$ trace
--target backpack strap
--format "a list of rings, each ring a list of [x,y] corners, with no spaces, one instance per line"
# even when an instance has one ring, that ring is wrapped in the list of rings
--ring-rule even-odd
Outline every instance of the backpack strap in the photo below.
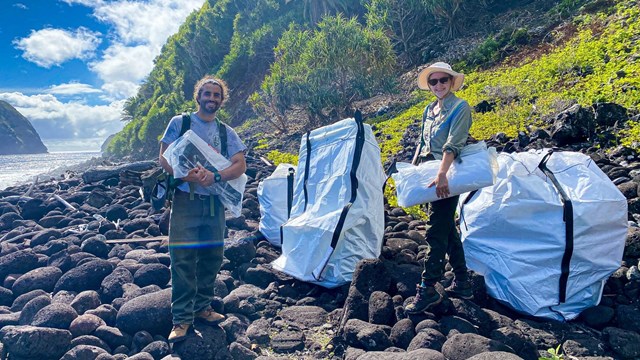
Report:
[[[191,124],[191,113],[182,113],[182,124],[181,129],[179,135],[180,136],[184,135],[190,128]]]
[[[221,145],[220,146],[220,150],[222,155],[226,158],[228,157],[227,138],[227,133],[226,124],[219,120],[217,120],[219,128],[219,133]]]

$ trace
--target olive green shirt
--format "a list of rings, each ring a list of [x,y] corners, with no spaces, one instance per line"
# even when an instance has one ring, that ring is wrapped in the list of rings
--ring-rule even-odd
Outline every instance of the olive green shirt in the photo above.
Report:
[[[458,157],[467,140],[472,122],[471,113],[471,108],[465,100],[460,99],[451,92],[443,100],[443,106],[439,114],[434,115],[433,111],[436,101],[429,104],[423,113],[421,147],[420,156],[425,157],[431,154],[438,160],[442,159],[444,151],[453,153],[455,158]]]

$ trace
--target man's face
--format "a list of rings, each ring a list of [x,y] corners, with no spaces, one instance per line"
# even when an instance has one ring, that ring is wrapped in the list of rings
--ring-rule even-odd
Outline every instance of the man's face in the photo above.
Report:
[[[200,108],[203,112],[208,113],[215,113],[220,107],[222,103],[223,99],[222,88],[218,85],[210,83],[205,83],[202,87],[200,94],[197,100]]]

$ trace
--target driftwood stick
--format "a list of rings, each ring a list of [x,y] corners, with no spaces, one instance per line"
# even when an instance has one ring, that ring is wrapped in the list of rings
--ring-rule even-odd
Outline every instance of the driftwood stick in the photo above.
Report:
[[[23,195],[24,196],[30,197],[31,193],[32,193],[33,189],[38,182],[38,176],[36,176],[35,181],[31,184],[29,188]]]
[[[262,162],[269,166],[273,166],[273,165],[269,160],[262,156],[259,157]]]
[[[160,236],[156,237],[138,238],[122,239],[118,239],[106,240],[105,243],[110,244],[134,243],[142,243],[158,241],[168,241],[168,236]]]
[[[53,197],[58,201],[63,204],[66,208],[71,210],[73,211],[77,211],[77,209],[73,206],[58,195],[57,194],[53,194]]]

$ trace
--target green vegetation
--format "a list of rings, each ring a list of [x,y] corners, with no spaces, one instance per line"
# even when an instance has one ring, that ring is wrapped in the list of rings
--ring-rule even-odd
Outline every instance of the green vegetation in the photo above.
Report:
[[[471,132],[475,138],[484,139],[498,132],[503,132],[512,137],[519,131],[531,127],[540,126],[544,118],[553,115],[568,104],[575,102],[587,107],[599,102],[614,102],[632,110],[638,110],[640,95],[640,65],[636,60],[640,53],[640,44],[634,35],[640,32],[640,10],[633,1],[623,1],[616,6],[617,12],[611,16],[601,15],[583,15],[577,19],[578,30],[575,36],[563,45],[553,49],[547,54],[534,59],[526,59],[517,67],[500,66],[488,71],[467,73],[466,86],[457,94],[473,105],[485,100],[496,104],[495,110],[482,114],[474,113],[474,123]],[[640,139],[624,139],[623,144]],[[639,133],[640,129],[632,129],[631,135]]]
[[[281,152],[277,150],[273,150],[267,153],[266,158],[276,166],[282,163],[292,164],[293,165],[297,165],[298,161],[298,155],[287,153]]]
[[[560,351],[561,345],[559,345],[554,349],[555,348],[550,348],[546,351],[550,354],[550,357],[540,357],[539,360],[562,360],[564,359],[564,355],[560,353]]]
[[[381,30],[374,30],[361,26],[355,18],[347,19],[341,15],[333,17],[325,17],[316,30],[305,30],[293,25],[284,33],[275,49],[276,59],[263,83],[259,94],[252,96],[251,100],[258,113],[272,113],[279,121],[279,130],[286,130],[285,112],[295,107],[304,107],[309,115],[308,128],[314,128],[348,116],[352,102],[370,97],[378,91],[390,91],[394,71],[395,57],[389,40]]]

